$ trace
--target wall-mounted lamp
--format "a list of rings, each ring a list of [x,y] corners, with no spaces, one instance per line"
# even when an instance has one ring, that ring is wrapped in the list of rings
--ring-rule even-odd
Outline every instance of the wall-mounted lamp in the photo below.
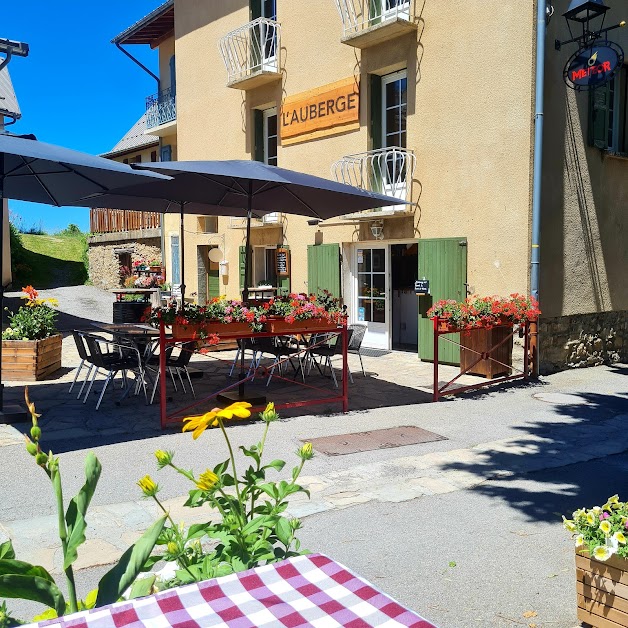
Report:
[[[310,226],[316,226],[323,221],[319,219],[309,219],[306,223]]]
[[[384,225],[383,220],[379,220],[375,221],[371,221],[370,228],[372,234],[375,239],[380,240],[384,239]]]
[[[559,51],[564,44],[575,43],[581,47],[585,47],[606,35],[609,31],[626,26],[626,22],[623,21],[616,25],[610,27],[604,28],[606,13],[611,9],[601,0],[572,0],[569,5],[568,9],[564,14],[571,37],[571,40],[563,41],[555,40],[555,49]],[[581,26],[582,30],[582,34],[573,35],[572,24]],[[595,22],[600,19],[599,23]]]
[[[211,262],[215,263],[219,263],[224,260],[225,252],[225,234],[218,234],[209,236],[209,244],[214,240],[218,240],[220,244],[211,248],[208,254],[208,258]]]

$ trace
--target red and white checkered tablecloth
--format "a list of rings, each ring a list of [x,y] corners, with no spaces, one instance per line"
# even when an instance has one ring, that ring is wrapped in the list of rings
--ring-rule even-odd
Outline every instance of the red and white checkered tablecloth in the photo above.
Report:
[[[166,591],[155,595],[115,604],[32,625],[71,628],[160,628],[235,627],[239,628],[311,626],[321,628],[347,626],[356,628],[369,626],[394,627],[436,628],[432,624],[402,606],[364,580],[324,555],[313,554],[295,558],[231,575]]]

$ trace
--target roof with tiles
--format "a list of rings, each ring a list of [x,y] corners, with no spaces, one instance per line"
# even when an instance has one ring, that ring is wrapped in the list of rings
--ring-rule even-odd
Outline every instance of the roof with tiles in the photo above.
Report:
[[[143,133],[146,129],[146,112],[141,117],[125,135],[117,143],[110,151],[101,155],[104,157],[113,157],[117,156],[140,149],[146,148],[153,145],[158,145],[159,141],[159,137],[157,136]]]

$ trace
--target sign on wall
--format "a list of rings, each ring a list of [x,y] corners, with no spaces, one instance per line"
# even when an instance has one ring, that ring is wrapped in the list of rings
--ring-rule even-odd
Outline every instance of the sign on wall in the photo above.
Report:
[[[277,276],[281,277],[285,277],[290,275],[290,265],[289,250],[284,248],[276,248],[276,254],[275,258],[276,262],[276,272]]]
[[[569,87],[578,91],[594,89],[603,85],[612,79],[624,63],[624,53],[622,48],[613,42],[606,41],[599,44],[595,44],[579,50],[572,55],[564,69],[564,80]]]
[[[280,123],[280,132],[283,145],[287,145],[340,133],[359,128],[359,84],[354,76],[325,86],[286,98],[281,108]]]

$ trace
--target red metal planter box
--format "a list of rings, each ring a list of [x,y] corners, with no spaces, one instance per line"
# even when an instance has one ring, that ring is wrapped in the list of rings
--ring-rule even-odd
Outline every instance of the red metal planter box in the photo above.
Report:
[[[172,333],[175,338],[200,339],[202,334],[206,335],[213,334],[245,334],[251,332],[251,327],[249,322],[235,322],[229,323],[211,322],[209,323],[185,324],[173,323],[172,328]]]
[[[293,330],[297,329],[301,332],[334,330],[338,328],[337,323],[323,319],[313,319],[304,320],[296,320],[292,323],[288,323],[283,319],[269,319],[266,324],[268,331],[272,333],[293,333]]]

